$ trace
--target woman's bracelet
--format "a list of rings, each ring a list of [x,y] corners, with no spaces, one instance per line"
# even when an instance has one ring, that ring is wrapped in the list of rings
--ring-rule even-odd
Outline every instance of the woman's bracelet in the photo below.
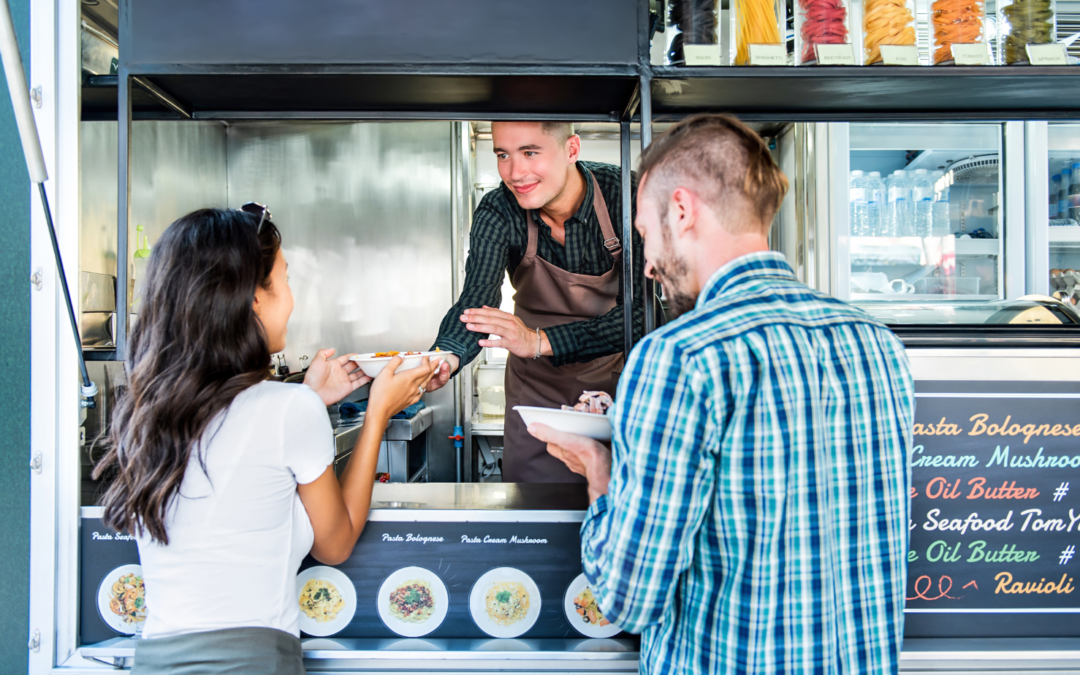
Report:
[[[533,360],[538,359],[541,355],[541,341],[540,330],[538,327],[535,329],[537,340],[537,344],[535,356],[534,355]]]

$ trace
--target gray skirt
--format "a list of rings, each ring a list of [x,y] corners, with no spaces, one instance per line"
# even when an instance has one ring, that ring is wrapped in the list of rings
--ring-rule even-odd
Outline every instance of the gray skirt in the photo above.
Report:
[[[245,627],[188,634],[171,637],[138,640],[131,675],[305,675],[301,644],[296,636],[276,629],[252,627]]]

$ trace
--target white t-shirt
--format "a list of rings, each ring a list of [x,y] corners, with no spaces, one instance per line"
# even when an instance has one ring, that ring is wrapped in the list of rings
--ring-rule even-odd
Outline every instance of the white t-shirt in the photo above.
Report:
[[[236,627],[268,627],[299,635],[299,609],[294,583],[300,564],[312,547],[314,534],[296,485],[310,483],[320,476],[334,460],[334,437],[324,403],[308,386],[267,381],[245,390],[209,426],[204,438],[205,474],[193,451],[178,495],[172,502],[165,521],[170,544],[152,543],[147,533],[137,539],[146,589],[147,619],[143,636],[155,638]]]

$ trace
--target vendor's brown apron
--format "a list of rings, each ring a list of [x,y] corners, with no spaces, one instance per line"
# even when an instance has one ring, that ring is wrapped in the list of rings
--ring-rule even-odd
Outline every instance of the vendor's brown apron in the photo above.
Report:
[[[530,435],[519,414],[511,410],[516,405],[552,407],[576,403],[584,390],[603,390],[614,396],[623,364],[623,354],[619,353],[585,362],[554,366],[547,357],[521,359],[512,354],[508,357],[505,384],[507,411],[504,433],[503,482],[560,483],[584,482],[585,478],[570,471],[563,462],[548,454],[545,445]],[[513,274],[515,313],[528,327],[544,329],[558,325],[596,318],[615,308],[620,279],[621,246],[613,228],[599,185],[593,176],[594,210],[605,239],[605,245],[615,260],[612,269],[600,276],[578,275],[559,268],[537,256],[538,228],[530,212],[526,211],[528,238],[527,252]]]

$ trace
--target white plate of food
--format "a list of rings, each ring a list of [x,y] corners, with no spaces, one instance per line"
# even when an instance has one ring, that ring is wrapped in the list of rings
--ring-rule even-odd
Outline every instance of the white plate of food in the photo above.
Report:
[[[605,619],[586,576],[580,573],[569,585],[564,596],[564,611],[569,622],[581,634],[591,638],[610,638],[622,632],[621,628]]]
[[[145,586],[143,582],[141,566],[137,564],[127,564],[114,569],[103,578],[98,590],[98,606],[101,617],[108,626],[117,632],[130,635],[137,633],[146,619],[147,611],[145,599]]]
[[[395,372],[400,372],[419,367],[424,357],[430,357],[432,361],[441,360],[436,358],[443,356],[443,352],[433,351],[423,351],[419,352],[411,351],[398,352],[394,351],[372,353],[354,355],[350,360],[357,363],[364,374],[372,378],[376,377],[391,360],[395,356],[400,356],[404,361]]]
[[[588,437],[604,442],[611,440],[611,425],[609,419],[606,415],[541,407],[525,406],[516,406],[512,408],[519,413],[527,426],[534,423],[541,423],[557,430]]]
[[[380,587],[378,594],[378,609],[380,617],[387,627],[399,636],[412,638],[424,636],[438,628],[446,617],[449,601],[448,592],[444,583],[433,571],[419,567],[405,567],[389,575]]]
[[[532,628],[540,614],[541,600],[539,589],[530,576],[515,568],[503,567],[491,570],[480,577],[474,585],[470,595],[470,606],[471,614],[478,627],[487,634],[495,638],[514,638],[522,635]]]
[[[316,566],[304,570],[299,573],[296,580],[296,591],[300,607],[299,628],[306,634],[317,637],[324,637],[334,635],[344,629],[352,619],[356,611],[357,599],[355,587],[345,574],[334,568],[323,566]]]

